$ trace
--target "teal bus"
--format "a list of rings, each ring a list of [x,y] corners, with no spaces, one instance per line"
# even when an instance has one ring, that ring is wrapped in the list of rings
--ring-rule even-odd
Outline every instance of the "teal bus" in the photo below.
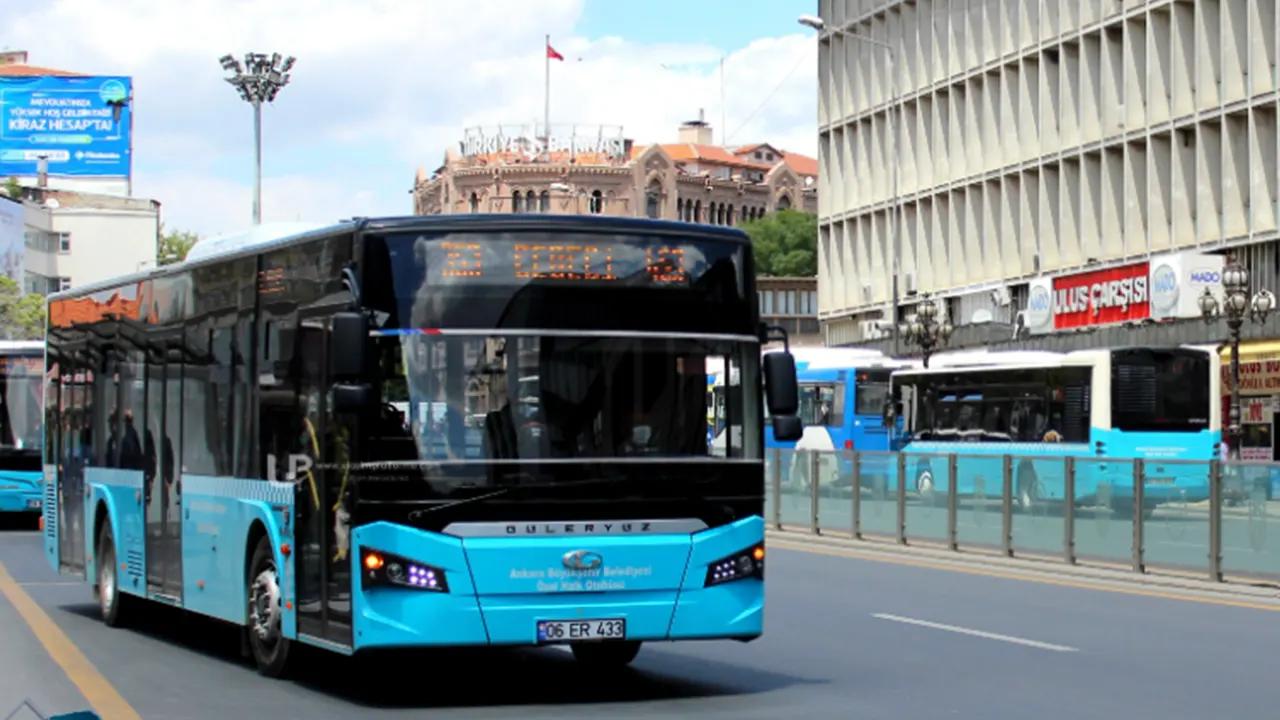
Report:
[[[42,435],[42,392],[44,343],[40,341],[0,341],[0,512],[31,514],[41,511],[42,497],[41,439]]]
[[[356,220],[276,235],[267,225],[243,237],[198,243],[183,263],[51,296],[47,365],[45,553],[55,569],[92,582],[104,621],[120,625],[140,602],[161,603],[235,624],[262,674],[280,675],[297,643],[349,654],[385,648],[564,644],[592,667],[625,666],[645,643],[701,639],[755,640],[764,632],[763,408],[768,405],[777,435],[800,435],[794,358],[782,352],[761,360],[760,345],[787,337],[759,321],[750,239],[736,229],[618,218],[479,214]],[[706,402],[708,360],[731,370],[724,389],[732,427],[727,444],[709,447]]]

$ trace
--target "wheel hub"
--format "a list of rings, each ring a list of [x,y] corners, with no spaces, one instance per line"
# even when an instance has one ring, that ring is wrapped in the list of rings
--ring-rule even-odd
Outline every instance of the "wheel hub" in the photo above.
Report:
[[[110,610],[111,605],[115,592],[115,581],[114,560],[110,558],[104,558],[100,572],[99,589],[100,601],[104,611]]]
[[[276,571],[272,565],[261,571],[255,578],[250,598],[250,627],[259,640],[268,643],[273,642],[279,635],[281,609],[280,604],[280,591]]]

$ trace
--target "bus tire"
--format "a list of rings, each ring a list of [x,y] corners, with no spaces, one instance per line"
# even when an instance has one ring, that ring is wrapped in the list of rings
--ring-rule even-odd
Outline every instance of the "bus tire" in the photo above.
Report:
[[[915,489],[918,496],[923,500],[933,502],[938,499],[938,495],[934,477],[930,465],[924,464],[917,467],[915,485]]]
[[[1024,463],[1019,466],[1017,488],[1017,500],[1019,508],[1023,511],[1031,511],[1041,500],[1038,478],[1030,463]]]
[[[593,642],[571,643],[571,649],[576,661],[593,670],[607,671],[620,669],[630,664],[636,658],[641,646],[641,641],[618,641],[614,642]]]
[[[97,546],[95,589],[103,622],[110,627],[120,627],[126,624],[129,618],[132,598],[120,592],[119,588],[117,558],[113,535],[109,522],[103,522],[100,530]]]
[[[268,537],[264,534],[258,542],[249,565],[246,581],[246,595],[247,599],[246,620],[249,647],[259,673],[268,677],[282,677],[286,672],[291,649],[291,641],[283,636],[282,627],[283,603],[278,570]]]

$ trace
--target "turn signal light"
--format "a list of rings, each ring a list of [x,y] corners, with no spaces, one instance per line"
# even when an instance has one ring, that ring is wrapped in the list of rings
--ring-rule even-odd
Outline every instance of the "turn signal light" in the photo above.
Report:
[[[362,574],[362,582],[365,587],[376,586],[397,586],[436,592],[448,592],[446,573],[443,569],[397,556],[375,551],[366,551],[363,557],[364,572]]]
[[[763,579],[765,550],[763,544],[758,544],[711,563],[708,567],[704,585],[708,587],[728,582],[749,578]]]

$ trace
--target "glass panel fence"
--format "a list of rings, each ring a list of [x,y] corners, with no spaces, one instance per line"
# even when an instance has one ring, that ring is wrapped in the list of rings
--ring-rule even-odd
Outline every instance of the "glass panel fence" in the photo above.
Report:
[[[949,456],[944,454],[908,453],[906,464],[906,534],[909,540],[922,540],[944,542],[948,540],[947,506],[950,484]]]
[[[978,546],[1002,548],[1002,530],[1003,461],[1001,456],[962,455],[957,458],[957,530],[958,544],[961,548]]]
[[[1075,461],[1075,519],[1076,553],[1081,559],[1131,565],[1133,524],[1132,517],[1134,463],[1130,460],[1110,458],[1080,458]]]
[[[825,530],[833,530],[847,533],[852,531],[851,499],[852,483],[852,461],[850,453],[831,451],[819,453],[819,527]]]
[[[780,464],[781,480],[781,492],[779,500],[781,522],[784,528],[791,530],[808,529],[810,520],[809,469],[809,452],[787,448],[780,451],[778,460]]]
[[[1013,500],[1012,513],[1012,535],[1015,554],[1022,553],[1049,554],[1061,557],[1064,551],[1064,517],[1066,505],[1066,459],[1061,457],[1045,458],[1015,458],[1011,467]]]
[[[1223,469],[1222,554],[1224,575],[1234,578],[1255,578],[1273,580],[1280,578],[1280,463],[1227,463]]]
[[[1143,492],[1143,527],[1144,565],[1149,568],[1165,567],[1185,570],[1208,571],[1210,517],[1209,496],[1210,463],[1206,461],[1171,461],[1149,460],[1144,463]]]
[[[865,535],[896,537],[897,515],[896,495],[897,489],[897,459],[896,454],[885,452],[859,452],[861,531]]]

